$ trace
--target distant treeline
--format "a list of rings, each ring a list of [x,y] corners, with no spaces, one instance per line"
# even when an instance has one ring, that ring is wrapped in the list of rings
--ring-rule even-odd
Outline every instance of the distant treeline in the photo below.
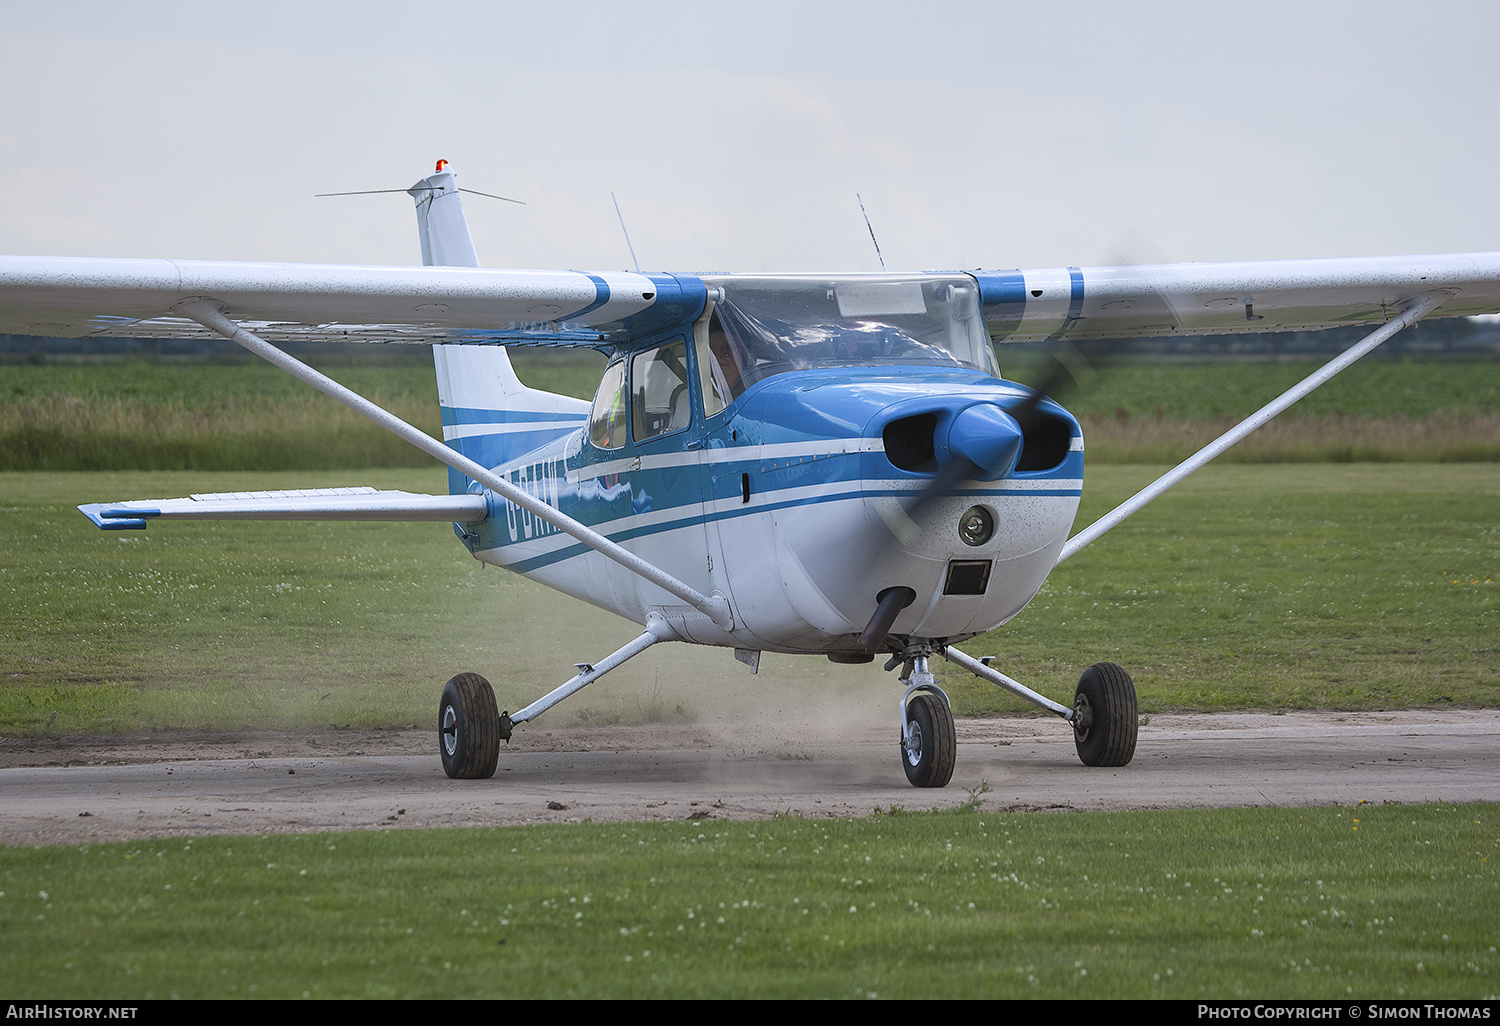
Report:
[[[1089,355],[1190,357],[1227,355],[1265,358],[1311,356],[1337,353],[1367,335],[1371,329],[1368,325],[1312,331],[1100,340],[1087,342]],[[249,362],[256,358],[229,339],[92,338],[66,339],[0,333],[0,363],[38,361],[59,358],[159,358]],[[1422,321],[1383,344],[1380,351],[1388,355],[1500,355],[1500,325],[1486,319],[1459,317]],[[319,342],[282,344],[280,348],[301,359],[322,365],[432,363],[427,345]],[[1046,343],[1003,345],[1002,351],[1024,353],[1045,349]],[[538,355],[559,350],[537,348]]]
[[[1374,329],[1371,325],[1356,326],[1307,331],[1093,340],[1082,345],[1090,359],[1096,355],[1139,358],[1165,357],[1226,356],[1276,358],[1333,355],[1361,340]],[[1421,321],[1382,344],[1377,353],[1414,356],[1433,355],[1500,356],[1500,325],[1487,319],[1458,317]],[[1002,354],[1008,349],[1023,352],[1044,350],[1048,343],[1024,343],[1013,346],[1000,346]]]
[[[154,338],[91,338],[70,339],[0,333],[0,363],[32,363],[74,359],[159,359],[237,363],[249,363],[259,359],[231,340],[220,338],[184,339]],[[320,365],[396,364],[419,363],[431,366],[433,360],[429,346],[351,342],[281,343],[278,348],[302,360]]]

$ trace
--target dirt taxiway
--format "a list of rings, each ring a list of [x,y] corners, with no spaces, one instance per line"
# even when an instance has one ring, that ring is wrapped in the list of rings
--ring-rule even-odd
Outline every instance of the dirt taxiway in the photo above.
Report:
[[[894,805],[915,808],[956,805],[982,790],[986,810],[1116,809],[1500,800],[1500,710],[1423,710],[1355,713],[1156,714],[1142,727],[1135,761],[1120,769],[1090,769],[1079,764],[1066,726],[1049,718],[960,720],[958,770],[947,789],[911,789],[899,768],[893,727],[871,724],[801,733],[708,723],[519,730],[492,780],[455,782],[444,777],[435,754],[436,730],[157,735],[120,738],[0,739],[0,844],[47,844],[165,836],[493,825],[578,821],[862,815]]]

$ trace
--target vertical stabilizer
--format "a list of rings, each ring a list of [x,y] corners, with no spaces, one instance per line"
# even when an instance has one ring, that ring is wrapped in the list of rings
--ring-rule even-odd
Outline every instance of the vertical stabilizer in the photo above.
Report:
[[[498,467],[583,426],[591,405],[585,401],[530,388],[518,380],[504,346],[446,344],[433,346],[445,443],[487,468]],[[437,170],[408,189],[415,201],[424,266],[480,266],[452,171],[446,170],[446,161],[438,161]],[[462,494],[470,483],[460,472],[449,469],[450,493]]]
[[[480,266],[464,212],[453,172],[446,170],[447,161],[439,160],[436,171],[413,185],[408,191],[415,199],[423,264],[429,266],[449,266],[476,267]]]

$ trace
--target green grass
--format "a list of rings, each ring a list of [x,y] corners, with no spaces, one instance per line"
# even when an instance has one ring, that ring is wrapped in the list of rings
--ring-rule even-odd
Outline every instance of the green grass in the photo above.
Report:
[[[865,819],[620,824],[166,840],[47,848],[0,848],[0,990],[15,998],[646,997],[1490,998],[1500,991],[1500,898],[1495,870],[1500,851],[1493,806],[1431,805],[1122,813],[1001,814],[982,811],[876,815]]]
[[[461,670],[482,671],[495,686],[503,707],[517,709],[575,673],[572,662],[598,658],[637,635],[640,627],[510,573],[481,566],[461,547],[447,524],[227,523],[184,524],[138,532],[98,532],[73,506],[86,500],[188,494],[196,491],[353,484],[443,492],[447,484],[442,470],[301,474],[0,474],[0,690],[0,734],[50,735],[183,727],[211,729],[429,725],[442,682]],[[844,692],[851,683],[889,691],[894,680],[812,659],[769,658],[760,678],[751,678],[728,650],[666,644],[619,670],[543,722],[577,718],[604,721],[677,718],[677,708],[778,677],[783,685],[818,683],[823,694]]]
[[[1322,365],[1326,360],[1229,360],[1185,361],[1124,360],[1104,365],[1076,386],[1070,382],[1058,391],[1063,404],[1081,418],[1089,415],[1143,417],[1163,416],[1177,420],[1242,417],[1259,408]],[[1404,359],[1367,358],[1352,366],[1299,402],[1294,409],[1301,416],[1424,417],[1434,414],[1500,414],[1500,362],[1492,359]],[[1004,371],[1022,381],[1035,382],[1039,374],[1025,362],[1008,364],[1003,346],[999,353]]]
[[[1007,673],[1049,694],[1070,694],[1082,663],[1106,660],[1128,667],[1136,682],[1144,710],[1238,708],[1395,708],[1447,703],[1492,706],[1500,701],[1500,518],[1500,469],[1491,464],[1366,466],[1210,466],[1053,572],[1042,592],[1013,623],[963,646],[973,654],[994,654]],[[1110,466],[1087,468],[1080,529],[1167,468]],[[956,707],[971,712],[1025,709],[1023,703],[949,671]]]
[[[262,363],[137,359],[0,365],[0,470],[283,470],[421,466],[425,456],[282,372]],[[1358,363],[1223,458],[1235,461],[1500,461],[1500,361],[1411,359]],[[1083,421],[1092,463],[1175,461],[1184,457],[1318,366],[1314,361],[1130,362],[1106,368],[1080,389],[1060,396]],[[331,375],[432,434],[438,434],[435,380],[427,354],[379,352],[326,368]],[[596,386],[604,358],[591,350],[512,351],[517,371],[531,386],[589,399]],[[1006,367],[1023,381],[1033,376],[1023,361]]]
[[[0,366],[0,470],[337,470],[353,467],[424,467],[431,461],[416,449],[288,375],[264,363],[159,362],[141,360]],[[429,356],[423,360],[326,368],[331,376],[435,437],[440,434],[436,381]],[[586,398],[592,397],[604,359],[597,353],[516,353],[516,367],[533,386]]]
[[[145,404],[198,403],[207,406],[235,399],[299,398],[316,394],[311,387],[263,361],[248,357],[237,360],[146,359],[63,361],[49,363],[0,365],[0,403],[62,395],[104,400],[127,399]],[[436,406],[437,390],[432,359],[425,349],[402,359],[316,366],[359,393],[389,399],[413,399]],[[605,359],[591,350],[527,351],[511,348],[512,363],[531,386],[591,399]]]
[[[1158,408],[1173,420],[1246,415],[1321,365],[1319,360],[1165,362],[1145,359],[1104,366],[1081,387],[1064,395],[1064,403],[1079,416],[1100,414],[1112,417],[1122,409],[1132,416],[1152,416]],[[292,398],[314,394],[310,387],[263,362],[205,362],[134,360],[0,365],[0,402],[60,395],[135,400],[145,403],[217,403],[236,398]],[[1362,360],[1302,401],[1297,408],[1311,415],[1424,416],[1434,413],[1500,414],[1500,361],[1480,359],[1411,359]],[[519,374],[531,386],[591,399],[603,366],[603,356],[590,350],[528,351],[514,348],[509,352]],[[400,362],[326,367],[327,372],[357,391],[390,399],[410,398],[436,404],[436,383],[430,359],[407,358]],[[1026,364],[1009,361],[1004,369],[1022,381],[1035,375]]]
[[[480,568],[442,524],[160,523],[143,532],[99,532],[72,507],[79,502],[236,489],[365,483],[421,491],[444,489],[440,470],[293,474],[0,474],[0,732],[33,735],[190,728],[427,725],[440,683],[458,670],[477,670],[495,682],[503,708],[517,708],[569,677],[573,662],[598,658],[635,635],[634,625],[503,571]],[[1102,659],[1125,665],[1136,679],[1143,709],[1368,708],[1497,704],[1500,673],[1500,525],[1495,518],[1500,466],[1212,466],[1057,570],[1032,604],[1011,624],[963,646],[973,654],[995,654],[1003,671],[1054,698],[1070,697],[1082,667]],[[699,710],[757,688],[779,705],[885,699],[897,684],[876,666],[839,667],[815,657],[767,657],[754,679],[723,650],[669,644],[631,663],[550,716],[636,720]],[[1088,469],[1080,527],[1153,477],[1160,468],[1101,466]],[[935,667],[961,715],[1027,710],[1021,702],[937,660]]]

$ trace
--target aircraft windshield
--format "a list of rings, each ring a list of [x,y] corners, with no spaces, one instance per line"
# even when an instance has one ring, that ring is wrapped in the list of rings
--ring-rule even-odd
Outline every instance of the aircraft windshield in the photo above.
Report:
[[[999,376],[980,311],[975,283],[965,275],[910,275],[904,276],[844,278],[782,277],[704,277],[709,287],[723,290],[706,325],[714,389],[733,399],[757,380],[789,371],[838,366],[889,366],[918,364],[965,368]]]

